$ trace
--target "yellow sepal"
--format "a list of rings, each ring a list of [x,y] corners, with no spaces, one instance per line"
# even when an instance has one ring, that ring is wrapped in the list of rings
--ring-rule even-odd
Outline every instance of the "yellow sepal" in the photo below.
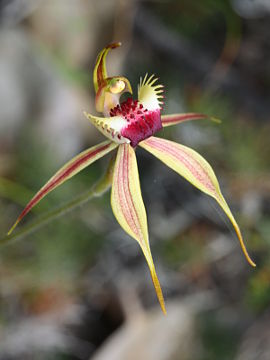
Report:
[[[128,144],[123,144],[119,146],[117,154],[112,184],[111,201],[112,210],[121,227],[133,238],[139,243],[143,252],[149,267],[152,279],[160,305],[165,315],[166,313],[164,299],[153,261],[149,244],[146,212],[141,193],[138,171],[136,158],[134,149]]]
[[[238,237],[243,252],[248,262],[254,267],[257,266],[250,257],[245,246],[239,227],[234,218],[221,192],[217,179],[213,170],[207,161],[195,151],[187,147],[168,140],[152,137],[143,141],[139,145],[162,161],[166,165],[171,168],[200,190],[214,198],[219,204],[230,220]]]

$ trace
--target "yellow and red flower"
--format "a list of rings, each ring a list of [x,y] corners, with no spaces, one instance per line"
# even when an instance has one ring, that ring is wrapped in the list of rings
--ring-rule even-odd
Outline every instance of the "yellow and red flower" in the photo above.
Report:
[[[132,94],[132,88],[127,78],[121,76],[107,77],[106,58],[109,51],[121,45],[120,43],[113,43],[104,48],[98,56],[94,70],[93,79],[96,96],[96,112],[102,112],[104,116],[100,117],[85,113],[87,117],[97,129],[103,133],[108,139],[100,144],[86,150],[78,155],[66,164],[44,185],[28,203],[9,232],[9,235],[25,215],[45,196],[54,189],[97,160],[118,147],[116,160],[114,165],[111,195],[111,204],[114,215],[122,228],[133,238],[138,241],[148,264],[153,282],[161,308],[166,313],[163,295],[153,262],[149,243],[146,213],[141,193],[135,150],[137,145],[148,151],[187,180],[198,189],[214,198],[224,211],[230,220],[235,230],[246,258],[251,265],[256,266],[248,254],[239,228],[222,194],[216,177],[212,168],[204,158],[193,150],[187,147],[165,139],[158,138],[153,135],[164,127],[178,124],[184,121],[209,118],[207,115],[195,113],[165,115],[161,115],[163,100],[163,86],[158,83],[158,79],[153,75],[141,79],[138,88],[138,100],[129,97],[125,102],[120,102],[120,98],[123,93],[127,92]]]

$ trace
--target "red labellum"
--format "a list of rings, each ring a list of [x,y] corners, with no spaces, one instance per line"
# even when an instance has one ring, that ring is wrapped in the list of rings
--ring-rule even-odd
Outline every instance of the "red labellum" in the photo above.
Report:
[[[162,129],[162,124],[161,120],[160,109],[150,110],[146,109],[138,100],[133,100],[132,98],[128,98],[127,100],[114,108],[110,110],[110,116],[120,116],[126,120],[126,125],[121,131],[121,135],[130,140],[131,147],[136,147],[139,142],[146,139],[150,137],[158,131]]]

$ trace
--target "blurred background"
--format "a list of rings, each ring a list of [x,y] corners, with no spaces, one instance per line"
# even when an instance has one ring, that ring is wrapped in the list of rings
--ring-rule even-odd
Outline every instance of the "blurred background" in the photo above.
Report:
[[[269,139],[270,121],[270,0],[148,0],[98,0],[0,0],[0,213],[0,359],[101,360],[153,360],[268,360],[270,356],[270,238],[270,144]],[[103,140],[102,135],[83,117],[83,109],[94,113],[94,93],[92,83],[92,71],[97,53],[111,41],[121,41],[124,46],[108,54],[109,75],[122,75],[129,78],[135,91],[140,75],[156,73],[166,90],[165,113],[202,112],[223,119],[220,125],[206,121],[191,122],[163,130],[160,135],[194,148],[208,160],[215,170],[225,196],[242,230],[248,248],[257,265],[256,269],[251,268],[245,260],[231,225],[217,204],[141,149],[137,149],[142,191],[148,215],[150,239],[153,255],[166,300],[168,315],[164,317],[159,307],[146,264],[138,244],[122,231],[112,214],[108,193],[65,215],[15,242],[4,244],[6,233],[28,200],[60,166],[80,151]],[[18,231],[47,211],[88,190],[103,173],[109,160],[109,155],[88,168],[44,199],[20,225]]]

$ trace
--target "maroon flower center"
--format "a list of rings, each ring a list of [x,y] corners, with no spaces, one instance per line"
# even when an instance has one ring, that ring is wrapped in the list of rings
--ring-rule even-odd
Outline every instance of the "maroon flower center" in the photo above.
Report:
[[[148,138],[158,131],[162,129],[162,126],[160,113],[160,109],[152,110],[145,109],[142,104],[137,101],[139,100],[133,100],[132,98],[128,98],[126,101],[117,106],[110,110],[110,116],[120,116],[126,120],[126,125],[121,131],[121,135],[130,140],[131,146],[135,147],[139,142]]]

